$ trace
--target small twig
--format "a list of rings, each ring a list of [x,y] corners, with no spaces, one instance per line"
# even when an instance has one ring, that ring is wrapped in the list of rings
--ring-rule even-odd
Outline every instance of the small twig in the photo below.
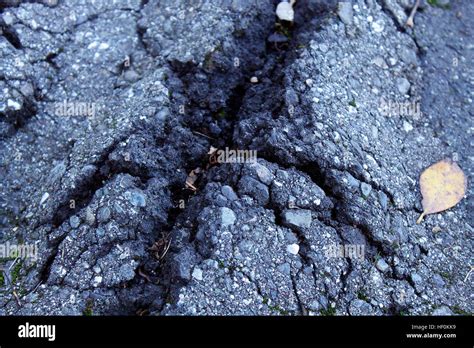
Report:
[[[474,266],[470,265],[470,269],[466,276],[464,280],[464,282],[466,282],[470,275],[474,270]]]
[[[193,185],[187,182],[185,183],[187,188],[191,189],[193,191],[197,191],[197,188]]]
[[[171,239],[170,239],[163,253],[160,258],[161,261],[165,256],[167,253],[170,247],[171,243]]]
[[[422,220],[425,215],[425,212],[423,212],[419,217],[416,222],[418,224],[420,224]]]
[[[147,281],[151,283],[152,281],[150,277],[144,272],[143,272],[140,267],[138,270],[139,275],[146,279]]]
[[[200,132],[196,131],[191,131],[196,134],[207,138],[211,140],[216,140],[216,139],[209,136]]]
[[[9,267],[8,270],[9,273],[13,267],[16,263],[18,259],[18,256]]]
[[[37,292],[36,291],[42,283],[42,281],[40,281],[35,287],[31,293]]]
[[[138,309],[136,313],[139,316],[143,316],[148,314],[149,313],[148,309]]]
[[[416,0],[415,4],[407,20],[406,25],[411,28],[414,26],[414,16],[420,4],[420,0]]]
[[[21,302],[15,290],[12,291],[14,292],[12,292],[17,302],[20,307],[22,306]]]

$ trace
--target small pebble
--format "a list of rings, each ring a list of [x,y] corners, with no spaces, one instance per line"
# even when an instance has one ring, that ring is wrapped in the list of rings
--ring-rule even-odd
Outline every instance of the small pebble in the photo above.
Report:
[[[79,227],[80,223],[80,221],[79,217],[78,217],[74,215],[70,217],[69,221],[70,225],[72,228],[76,228]]]
[[[404,131],[408,133],[409,132],[413,130],[413,126],[408,122],[406,121],[403,122],[403,127]]]
[[[287,246],[287,251],[292,254],[295,255],[297,255],[299,251],[299,245],[295,243],[293,244],[291,244]]]
[[[49,192],[48,194],[47,192],[43,194],[42,199],[41,197],[40,205],[44,203],[49,197]]]
[[[384,273],[389,269],[389,265],[386,263],[384,259],[379,259],[376,263],[376,268],[383,273]]]
[[[378,20],[374,22],[371,25],[374,32],[379,33],[383,31],[384,29],[384,24],[383,20]]]
[[[410,85],[409,81],[405,78],[398,78],[397,81],[397,88],[400,93],[404,95],[407,94],[410,89]]]
[[[203,278],[203,271],[199,268],[194,268],[192,275],[196,280],[201,281]]]
[[[361,190],[362,194],[365,198],[369,197],[370,193],[371,193],[372,187],[366,183],[361,183]]]
[[[291,4],[290,3],[286,1],[281,1],[277,6],[276,10],[276,14],[280,20],[291,21],[289,22],[293,21],[294,17],[294,11]]]
[[[337,13],[342,22],[346,25],[350,25],[353,24],[353,14],[352,1],[342,1],[338,3],[338,6]]]

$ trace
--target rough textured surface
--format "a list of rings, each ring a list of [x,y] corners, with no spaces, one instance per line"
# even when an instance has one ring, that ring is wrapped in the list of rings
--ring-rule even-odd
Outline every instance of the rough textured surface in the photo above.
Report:
[[[259,315],[453,315],[473,313],[472,256],[472,190],[454,209],[427,217],[419,226],[415,222],[422,209],[418,178],[423,169],[443,158],[453,158],[472,180],[473,58],[474,3],[464,0],[437,7],[422,1],[413,30],[404,26],[414,1],[402,0],[329,1],[297,0],[293,24],[279,21],[274,12],[278,1],[61,1],[34,2],[0,1],[0,243],[37,245],[38,259],[7,257],[0,261],[5,270],[0,281],[0,314]],[[257,161],[225,163],[210,161],[210,147],[257,151]],[[184,185],[189,173],[199,167],[193,189]]]

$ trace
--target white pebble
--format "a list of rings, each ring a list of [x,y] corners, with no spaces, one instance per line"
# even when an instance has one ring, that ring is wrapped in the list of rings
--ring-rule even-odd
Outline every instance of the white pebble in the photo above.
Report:
[[[96,276],[95,278],[94,276],[93,285],[95,287],[96,287],[101,283],[103,278],[101,277],[103,276]]]
[[[40,204],[43,204],[49,197],[49,193],[45,192],[47,193],[44,193],[41,199]]]
[[[374,32],[379,33],[383,31],[384,29],[384,24],[383,20],[378,20],[372,23],[372,28]]]
[[[285,1],[281,1],[277,6],[276,10],[276,14],[280,20],[291,21],[293,21],[294,17],[294,11],[291,4]]]
[[[12,107],[15,110],[19,110],[21,109],[21,105],[17,102],[13,100],[9,99],[8,99],[7,103],[8,107]]]
[[[413,127],[409,122],[405,121],[403,123],[403,128],[405,132],[409,132],[413,130]]]
[[[297,255],[299,251],[299,245],[295,243],[287,246],[287,251],[292,254],[295,255]]]
[[[196,267],[193,271],[192,275],[193,277],[194,278],[199,281],[203,279],[203,271],[201,269],[197,268]]]

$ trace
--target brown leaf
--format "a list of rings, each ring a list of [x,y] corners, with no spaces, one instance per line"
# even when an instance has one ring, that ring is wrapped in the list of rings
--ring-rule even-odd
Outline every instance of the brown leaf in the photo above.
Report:
[[[186,187],[190,188],[191,190],[196,191],[197,189],[194,185],[194,184],[198,177],[197,174],[198,174],[202,171],[201,170],[199,167],[193,170],[189,173],[185,183]]]
[[[420,176],[420,187],[423,198],[422,203],[424,211],[417,220],[419,224],[425,215],[440,212],[450,208],[454,206],[462,199],[466,192],[467,186],[467,179],[460,167],[449,159],[444,159],[428,167]]]

